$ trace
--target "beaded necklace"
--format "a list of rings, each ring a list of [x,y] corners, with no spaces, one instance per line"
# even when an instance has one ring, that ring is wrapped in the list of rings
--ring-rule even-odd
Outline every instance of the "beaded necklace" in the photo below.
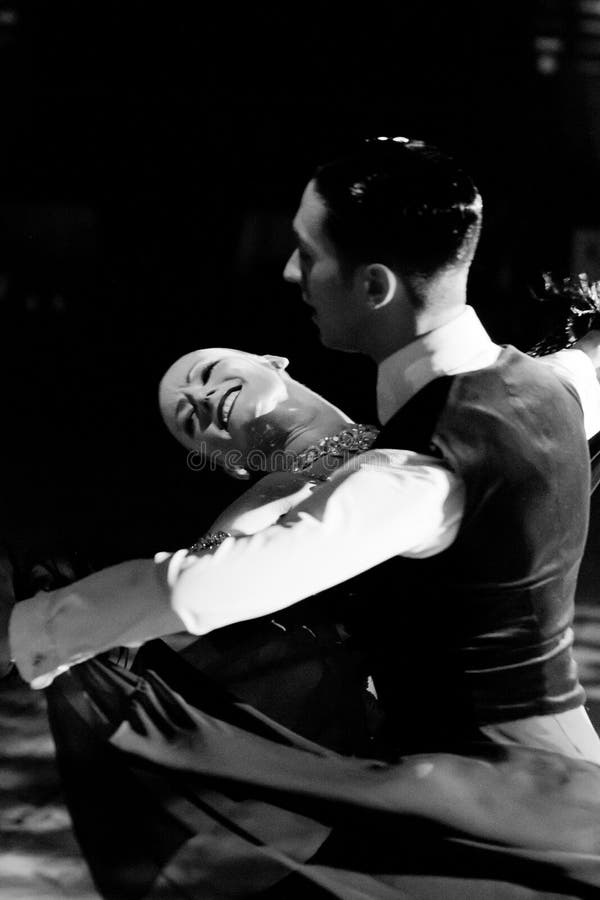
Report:
[[[329,454],[335,457],[341,457],[347,454],[366,451],[372,446],[379,433],[375,427],[361,424],[352,424],[334,435],[324,437],[317,443],[312,445],[300,452],[294,457],[291,467],[292,472],[300,472],[310,468],[318,459]]]

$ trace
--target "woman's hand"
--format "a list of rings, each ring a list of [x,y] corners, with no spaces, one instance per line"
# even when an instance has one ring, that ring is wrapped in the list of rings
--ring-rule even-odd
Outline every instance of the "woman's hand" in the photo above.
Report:
[[[591,360],[596,370],[600,370],[600,329],[592,329],[587,334],[572,345],[572,349],[578,349],[584,352]]]

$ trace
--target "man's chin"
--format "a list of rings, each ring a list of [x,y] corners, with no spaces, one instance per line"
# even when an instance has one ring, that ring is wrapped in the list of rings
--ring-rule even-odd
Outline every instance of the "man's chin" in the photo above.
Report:
[[[328,335],[319,329],[319,336],[321,344],[328,349],[348,353],[360,353],[361,351],[352,343],[348,339],[338,335]]]

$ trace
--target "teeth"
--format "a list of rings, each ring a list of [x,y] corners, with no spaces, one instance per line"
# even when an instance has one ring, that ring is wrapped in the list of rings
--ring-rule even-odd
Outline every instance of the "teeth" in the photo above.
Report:
[[[230,394],[225,401],[222,408],[222,420],[225,427],[227,427],[231,410],[236,399],[240,391],[237,391]]]

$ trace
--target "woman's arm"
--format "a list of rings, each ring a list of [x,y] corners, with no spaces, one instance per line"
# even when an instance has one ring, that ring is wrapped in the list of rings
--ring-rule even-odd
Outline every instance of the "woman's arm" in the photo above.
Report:
[[[593,365],[597,372],[600,368],[600,329],[592,329],[582,338],[573,344],[571,348],[582,350],[591,360]]]
[[[267,475],[247,490],[219,515],[211,527],[211,533],[225,531],[235,536],[249,535],[254,534],[270,526],[310,496],[315,487],[314,483],[308,482],[306,478],[296,473],[286,472],[275,472]]]
[[[541,357],[539,361],[543,365],[550,367],[558,374],[570,382],[577,392],[581,403],[584,415],[584,424],[586,436],[589,440],[600,431],[600,385],[598,379],[598,366],[600,366],[600,331],[593,331],[566,349]]]

